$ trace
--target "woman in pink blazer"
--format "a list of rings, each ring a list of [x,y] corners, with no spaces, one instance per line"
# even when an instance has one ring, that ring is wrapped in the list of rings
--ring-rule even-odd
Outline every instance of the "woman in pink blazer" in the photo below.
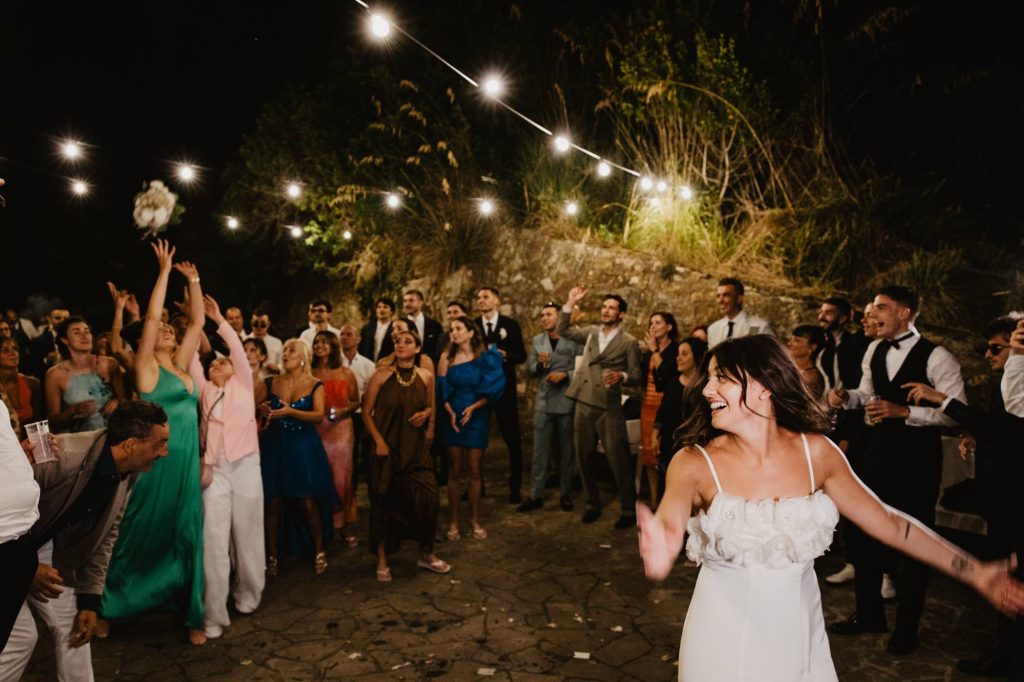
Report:
[[[200,390],[200,443],[202,450],[202,475],[204,518],[203,530],[205,589],[205,635],[216,639],[230,622],[227,607],[230,568],[229,547],[233,550],[237,579],[233,592],[236,609],[241,613],[251,613],[259,605],[265,583],[265,562],[263,532],[263,491],[260,465],[253,378],[242,342],[221,314],[218,304],[209,296],[204,296],[205,314],[218,325],[217,331],[229,349],[230,357],[217,357],[209,366],[209,381],[204,375],[197,354],[191,363],[190,373]]]

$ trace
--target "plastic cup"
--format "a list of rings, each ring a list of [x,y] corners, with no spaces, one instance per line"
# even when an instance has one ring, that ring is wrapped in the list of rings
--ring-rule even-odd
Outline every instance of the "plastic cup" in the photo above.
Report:
[[[43,420],[25,426],[26,432],[30,441],[34,447],[32,452],[32,456],[35,463],[42,463],[55,460],[56,458],[50,443],[50,434],[48,420]]]

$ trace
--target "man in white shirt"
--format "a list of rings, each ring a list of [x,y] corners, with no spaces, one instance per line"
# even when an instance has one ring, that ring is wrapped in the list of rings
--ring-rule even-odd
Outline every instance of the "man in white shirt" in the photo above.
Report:
[[[38,558],[35,546],[27,534],[39,517],[38,505],[40,490],[35,480],[32,467],[11,424],[11,416],[5,403],[0,399],[0,587],[0,652],[4,648],[36,572]]]
[[[332,305],[329,301],[322,299],[311,301],[308,310],[309,327],[300,334],[299,338],[311,349],[316,335],[319,331],[329,331],[337,335],[340,330],[330,325],[329,320],[329,316],[333,309]]]
[[[775,334],[769,322],[763,318],[746,313],[743,309],[744,293],[744,286],[741,281],[735,278],[728,277],[719,280],[716,291],[716,301],[724,317],[710,324],[707,331],[709,347],[713,347],[725,339],[756,334]]]
[[[239,307],[233,306],[227,308],[224,313],[224,317],[228,324],[236,333],[243,341],[246,337],[244,326],[244,319],[242,310]]]
[[[834,389],[827,399],[833,407],[857,408],[863,406],[873,426],[871,442],[864,455],[863,480],[885,503],[908,514],[929,526],[933,525],[942,472],[941,427],[956,425],[940,406],[910,405],[909,393],[914,384],[924,384],[966,404],[966,398],[959,363],[949,351],[921,336],[913,326],[920,310],[920,297],[904,286],[884,286],[874,298],[874,316],[881,337],[870,344],[864,356],[860,386],[854,390]],[[886,617],[880,592],[885,550],[877,540],[865,537],[855,560],[856,613],[847,620],[830,625],[831,633],[845,635],[886,631]],[[928,579],[928,566],[907,558],[904,565],[894,631],[886,647],[891,655],[905,655],[915,650]]]
[[[341,327],[339,335],[341,350],[342,350],[341,359],[343,366],[350,369],[356,377],[360,401],[364,393],[366,384],[376,368],[374,362],[358,353],[358,348],[361,338],[358,330],[352,324],[346,324]]]
[[[242,336],[243,341],[252,338],[262,339],[267,349],[267,360],[265,364],[266,369],[274,373],[279,373],[281,366],[281,358],[283,350],[283,342],[278,338],[269,334],[271,323],[269,312],[263,309],[258,309],[252,313],[250,326],[252,331]]]

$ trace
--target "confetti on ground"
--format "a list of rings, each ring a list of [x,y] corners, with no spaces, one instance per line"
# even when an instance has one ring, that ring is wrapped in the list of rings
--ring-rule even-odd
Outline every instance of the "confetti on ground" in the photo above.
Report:
[[[508,622],[511,623],[512,623],[516,620],[513,618],[508,618]]]
[[[582,624],[584,621],[582,617],[578,614],[577,613],[574,617],[575,621]]]
[[[485,606],[481,606],[481,611],[485,612],[487,611],[487,607]]]
[[[608,544],[601,544],[600,543],[599,548],[606,549],[610,549],[612,545]]]
[[[665,654],[661,656],[661,660],[665,662],[669,661],[671,657],[667,654]]]
[[[547,623],[547,627],[553,629],[557,627],[556,623],[552,622]]]
[[[576,651],[574,654],[574,659],[590,660],[590,652],[585,652]]]
[[[403,663],[395,665],[391,667],[391,670],[396,670],[402,668],[407,667],[411,665],[411,662],[403,662]]]
[[[606,582],[602,584],[605,586],[611,586],[611,584],[610,582]]]
[[[450,584],[454,585],[461,584],[462,581],[455,579],[451,579],[450,582]]]
[[[252,664],[252,660],[250,659],[245,659],[240,662],[240,665],[247,666]]]
[[[357,652],[350,654],[348,658],[351,660],[354,660],[361,657],[361,653]]]
[[[623,632],[623,627],[620,625],[616,625],[611,628],[611,631],[614,632],[619,633]]]
[[[493,676],[497,673],[495,668],[478,668],[477,674],[481,676]]]

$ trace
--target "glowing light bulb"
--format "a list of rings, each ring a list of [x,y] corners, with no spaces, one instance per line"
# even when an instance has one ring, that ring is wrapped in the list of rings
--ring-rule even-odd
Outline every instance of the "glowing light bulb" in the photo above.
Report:
[[[82,149],[79,142],[71,140],[67,140],[61,146],[61,152],[66,159],[73,161],[80,159],[82,155]]]
[[[347,240],[351,240],[353,235],[351,231],[347,229],[343,231],[342,235],[343,239]]]
[[[653,188],[654,184],[652,180],[648,177],[643,177],[639,182],[640,189],[644,191],[649,191]]]
[[[579,208],[578,204],[574,201],[568,201],[565,205],[564,210],[566,214],[570,216],[574,216],[578,214]]]
[[[389,193],[386,197],[386,206],[392,209],[398,208],[401,204],[401,199],[397,194],[393,193]]]
[[[300,197],[302,192],[300,185],[296,183],[289,183],[286,189],[287,195],[291,198],[295,199]]]
[[[71,184],[71,189],[73,193],[79,196],[83,196],[88,194],[89,188],[87,184],[83,181],[79,180],[74,180]]]
[[[229,216],[226,220],[226,225],[229,229],[234,230],[238,228],[240,224],[237,218]]]
[[[661,204],[661,200],[657,197],[652,197],[649,201],[650,207],[655,209],[660,208]]]
[[[555,137],[553,143],[556,150],[561,153],[567,152],[570,148],[571,144],[568,138],[560,135]]]
[[[293,225],[288,228],[291,236],[294,238],[300,238],[303,234],[303,229],[299,226],[295,226]]]
[[[484,199],[479,202],[478,208],[481,215],[485,216],[489,216],[493,214],[495,210],[494,202],[488,199]]]
[[[668,187],[667,183],[664,181],[658,181],[656,187],[657,191],[662,193],[667,191]]]
[[[685,201],[690,201],[693,197],[693,190],[689,186],[684,185],[679,188],[679,194],[681,198]]]
[[[601,161],[597,167],[597,172],[599,177],[607,177],[611,174],[612,170],[611,166],[605,161]]]
[[[380,14],[374,14],[370,16],[370,29],[372,34],[378,38],[386,38],[390,33],[391,29],[391,25],[387,18]]]
[[[504,85],[500,78],[496,76],[488,76],[483,82],[482,88],[486,94],[491,97],[499,97],[504,91]]]
[[[177,167],[176,173],[180,181],[187,183],[194,181],[196,177],[196,170],[191,164],[182,164]]]

